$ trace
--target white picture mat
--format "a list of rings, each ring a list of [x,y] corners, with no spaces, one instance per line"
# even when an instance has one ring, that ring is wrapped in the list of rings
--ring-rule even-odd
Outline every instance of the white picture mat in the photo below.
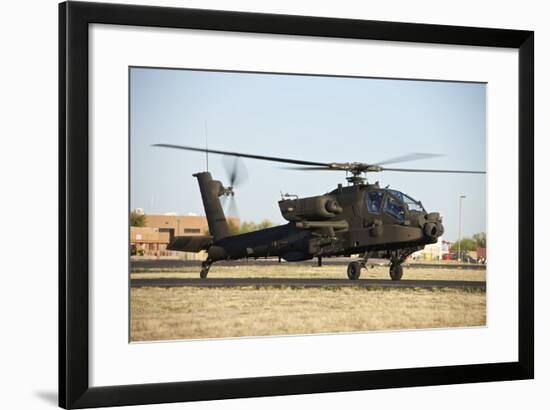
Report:
[[[301,37],[98,25],[90,27],[90,373],[90,385],[95,386],[348,371],[511,361],[517,361],[517,205],[518,167],[517,130],[518,66],[516,50]],[[487,187],[488,276],[487,289],[487,326],[479,328],[381,332],[354,334],[249,338],[128,344],[128,69],[130,65],[275,72],[478,81],[487,81]]]

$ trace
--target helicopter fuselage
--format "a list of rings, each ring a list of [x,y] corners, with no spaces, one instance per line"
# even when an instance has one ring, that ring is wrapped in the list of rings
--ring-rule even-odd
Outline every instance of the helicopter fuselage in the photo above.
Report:
[[[396,190],[384,189],[375,184],[360,184],[344,187],[340,185],[333,191],[323,195],[305,198],[283,199],[278,203],[283,217],[289,221],[287,224],[248,233],[229,236],[220,226],[224,217],[218,197],[223,188],[220,182],[212,180],[209,173],[196,174],[200,184],[210,229],[214,237],[210,240],[205,240],[193,250],[207,250],[209,262],[249,258],[279,257],[289,262],[307,260],[316,257],[344,256],[377,252],[380,256],[396,251],[403,250],[409,254],[416,250],[422,249],[426,244],[435,243],[444,230],[439,213],[427,213],[421,203]],[[169,249],[178,249],[177,238]]]
[[[249,233],[226,237],[211,247],[209,254],[213,260],[269,257],[278,256],[288,261],[298,261],[327,256],[346,256],[363,253],[415,248],[422,249],[426,244],[435,243],[444,230],[438,213],[427,214],[420,203],[413,200],[398,191],[380,188],[377,184],[363,184],[345,187],[339,186],[336,190],[324,195],[313,197],[282,200],[279,204],[282,214],[290,223]]]

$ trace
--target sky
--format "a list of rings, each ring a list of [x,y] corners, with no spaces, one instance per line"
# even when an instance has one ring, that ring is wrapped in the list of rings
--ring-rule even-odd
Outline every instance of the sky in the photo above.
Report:
[[[204,147],[208,137],[208,148],[323,162],[361,162],[374,163],[405,154],[420,152],[440,154],[440,157],[390,165],[396,167],[486,171],[486,85],[478,83],[337,77],[145,68],[130,68],[130,143],[131,163],[130,188],[131,208],[142,208],[148,213],[204,214],[199,188],[193,173],[206,170],[205,154],[150,146],[157,143]],[[399,190],[422,202],[428,212],[440,212],[445,226],[444,239],[454,241],[458,236],[459,196],[466,195],[462,202],[462,237],[486,230],[486,175],[476,175],[383,172],[368,174],[368,180]],[[344,171],[315,171],[305,172],[284,169],[282,164],[243,158],[248,176],[246,183],[236,189],[235,197],[241,220],[258,222],[266,218],[277,224],[286,223],[278,208],[281,192],[295,194],[301,197],[318,195],[331,191],[340,183],[346,184]],[[209,154],[209,171],[224,184],[228,180],[222,156]]]

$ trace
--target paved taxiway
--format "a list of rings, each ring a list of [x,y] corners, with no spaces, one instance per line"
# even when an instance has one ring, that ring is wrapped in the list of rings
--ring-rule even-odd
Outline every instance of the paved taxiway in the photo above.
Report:
[[[303,279],[281,278],[211,278],[207,279],[193,278],[186,279],[174,278],[138,279],[131,279],[131,287],[242,287],[246,286],[263,287],[302,287],[306,288],[317,287],[345,287],[388,288],[453,288],[486,289],[486,282],[482,281],[463,281],[441,280],[405,280],[395,281],[383,279],[361,279],[352,281],[347,279]]]

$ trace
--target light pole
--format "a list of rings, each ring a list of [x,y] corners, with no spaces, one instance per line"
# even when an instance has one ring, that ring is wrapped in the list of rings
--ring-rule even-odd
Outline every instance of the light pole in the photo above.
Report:
[[[458,242],[458,255],[457,259],[460,263],[462,261],[461,252],[461,219],[462,203],[462,199],[466,198],[466,196],[464,195],[460,195],[459,198],[459,223]]]

